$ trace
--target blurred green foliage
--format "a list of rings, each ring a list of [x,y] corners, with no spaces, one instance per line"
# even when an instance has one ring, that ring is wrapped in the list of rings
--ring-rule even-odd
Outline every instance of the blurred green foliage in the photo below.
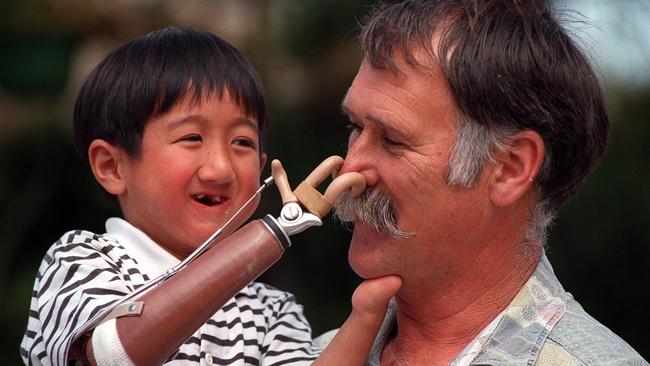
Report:
[[[4,365],[19,364],[18,346],[25,327],[34,277],[45,250],[65,231],[80,228],[102,232],[105,218],[120,213],[112,200],[102,192],[72,147],[70,130],[71,110],[79,84],[92,65],[114,46],[128,39],[164,25],[191,24],[217,33],[244,51],[259,71],[267,89],[271,121],[267,151],[270,157],[282,159],[293,187],[325,156],[346,153],[346,121],[339,111],[339,104],[360,63],[356,37],[357,22],[373,2],[368,0],[286,1],[118,1],[114,3],[74,1],[8,1],[0,2],[0,112],[0,235],[3,239],[0,254],[0,344]],[[650,138],[650,86],[631,89],[614,82],[605,83],[613,123],[610,148],[595,174],[562,211],[551,231],[548,254],[564,286],[594,316],[634,346],[646,358],[650,358],[650,337],[645,329],[650,323],[650,316],[644,307],[650,300],[646,285],[650,280]],[[293,238],[294,244],[279,263],[262,276],[261,280],[296,294],[312,324],[315,335],[340,325],[348,314],[350,296],[359,281],[347,264],[347,245],[351,233],[326,218],[323,228],[310,230]],[[270,190],[264,197],[256,216],[280,210],[279,196]]]

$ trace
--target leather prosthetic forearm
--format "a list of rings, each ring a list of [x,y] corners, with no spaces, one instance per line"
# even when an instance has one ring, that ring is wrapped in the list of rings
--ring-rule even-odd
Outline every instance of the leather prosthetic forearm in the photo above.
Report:
[[[335,199],[344,191],[349,190],[354,197],[365,189],[365,179],[361,174],[351,172],[335,177],[323,196],[314,188],[343,164],[343,158],[331,156],[318,166],[307,178],[296,191],[291,192],[286,175],[279,161],[273,161],[273,178],[278,185],[284,204],[280,217],[276,219],[268,215],[263,219],[251,222],[218,243],[213,241],[223,228],[218,231],[168,275],[160,280],[156,279],[124,298],[111,309],[108,315],[102,315],[79,331],[85,333],[101,322],[115,317],[115,328],[122,347],[132,362],[138,365],[159,365],[169,359],[181,345],[233,296],[277,261],[290,244],[289,236],[313,226],[322,224],[321,218],[330,210]],[[88,341],[83,349],[90,362],[94,364],[93,342]],[[119,310],[115,316],[111,313],[126,306],[129,310],[126,315]],[[302,212],[301,203],[310,211]]]
[[[141,316],[116,318],[117,330],[121,343],[133,362],[138,365],[161,365],[203,324],[234,295],[261,274],[280,258],[284,251],[282,242],[285,238],[279,239],[263,220],[256,220],[244,226],[224,240],[215,245],[173,277],[138,298],[145,303]]]

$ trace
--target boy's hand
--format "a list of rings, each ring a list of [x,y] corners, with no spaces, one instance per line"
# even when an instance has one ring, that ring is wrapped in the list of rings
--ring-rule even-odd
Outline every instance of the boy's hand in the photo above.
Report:
[[[359,285],[352,296],[353,316],[355,312],[360,316],[370,319],[379,316],[383,322],[388,302],[397,292],[401,286],[402,282],[401,278],[395,275],[391,275],[383,277],[366,280]]]
[[[367,280],[357,287],[352,297],[352,312],[337,334],[313,365],[320,365],[363,366],[366,361],[375,338],[385,316],[387,306],[390,300],[397,292],[402,284],[401,278],[393,275]]]

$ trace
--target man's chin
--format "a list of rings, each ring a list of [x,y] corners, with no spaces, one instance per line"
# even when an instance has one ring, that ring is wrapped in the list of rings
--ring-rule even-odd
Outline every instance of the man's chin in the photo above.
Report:
[[[374,266],[369,263],[357,259],[350,255],[349,259],[349,263],[352,270],[360,277],[364,279],[369,279],[381,276],[377,274],[376,275],[377,271],[376,266]]]
[[[363,224],[355,224],[355,225],[349,249],[348,256],[349,263],[351,267],[357,275],[365,279],[378,277],[387,274],[387,268],[383,268],[387,262],[382,255],[388,252],[384,249],[384,245],[388,238],[386,235],[380,233],[370,226]]]

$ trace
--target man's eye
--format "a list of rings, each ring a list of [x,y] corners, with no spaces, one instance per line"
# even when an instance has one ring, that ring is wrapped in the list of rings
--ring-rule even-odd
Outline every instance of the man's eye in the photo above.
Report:
[[[398,147],[403,145],[403,144],[399,142],[386,137],[383,138],[385,144],[394,147]]]
[[[350,134],[355,133],[353,132],[358,132],[362,131],[362,127],[355,123],[348,123],[346,127],[349,130]]]

